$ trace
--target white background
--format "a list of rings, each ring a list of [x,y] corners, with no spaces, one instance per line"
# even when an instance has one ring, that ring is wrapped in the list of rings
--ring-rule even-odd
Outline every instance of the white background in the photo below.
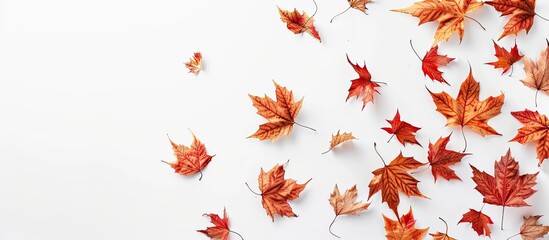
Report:
[[[221,213],[226,206],[232,228],[248,239],[334,239],[327,231],[334,214],[328,200],[335,183],[342,191],[358,183],[359,200],[366,201],[372,171],[383,166],[372,147],[374,140],[386,160],[393,159],[400,152],[426,163],[427,144],[454,131],[448,147],[457,151],[464,148],[459,128],[444,127],[446,119],[438,113],[425,87],[437,92],[443,90],[455,97],[460,84],[467,76],[470,61],[475,79],[481,83],[481,99],[505,92],[505,103],[500,114],[488,123],[504,136],[482,137],[466,128],[470,155],[453,167],[463,181],[434,181],[429,170],[413,175],[420,180],[419,188],[429,199],[401,197],[400,212],[405,214],[411,204],[420,228],[430,227],[429,232],[444,231],[440,216],[449,223],[450,235],[459,239],[479,239],[468,223],[456,225],[468,208],[481,209],[483,196],[474,189],[469,163],[493,175],[493,163],[510,148],[521,165],[521,173],[539,172],[537,188],[539,192],[526,201],[534,207],[506,208],[504,232],[500,230],[501,206],[486,205],[483,211],[494,219],[492,239],[504,239],[518,232],[523,214],[549,214],[549,162],[538,168],[534,144],[521,145],[510,140],[521,125],[509,112],[534,108],[534,91],[518,81],[525,75],[522,62],[517,63],[512,78],[484,63],[495,60],[492,39],[498,38],[507,19],[487,5],[470,15],[487,27],[485,32],[474,22],[466,20],[465,36],[461,45],[456,35],[440,45],[439,52],[458,59],[442,70],[450,86],[434,83],[421,73],[421,64],[407,43],[411,38],[422,57],[432,44],[436,23],[417,26],[418,18],[388,10],[410,6],[414,1],[376,1],[368,5],[368,16],[353,8],[330,24],[331,17],[347,8],[347,1],[319,0],[315,24],[323,40],[321,44],[309,35],[293,35],[280,20],[276,6],[286,9],[298,8],[312,14],[314,7],[312,1],[177,1],[107,0],[85,1],[63,0],[2,0],[1,4],[0,65],[0,239],[208,239],[195,231],[211,225],[203,213]],[[264,120],[257,114],[246,94],[274,96],[273,79],[292,90],[297,98],[306,97],[296,121],[317,129],[317,133],[296,126],[290,136],[274,142],[246,139]],[[262,167],[266,170],[289,159],[286,176],[302,182],[313,178],[299,199],[290,203],[299,218],[276,218],[273,224],[262,207],[260,197],[254,195],[244,186],[245,181],[257,190],[257,177]],[[188,145],[192,139],[189,128],[206,144],[209,153],[216,155],[204,171],[204,178],[179,176],[160,160],[174,160],[166,134],[170,134],[175,142]],[[396,219],[378,194],[372,197],[370,209],[356,217],[340,216],[332,229],[345,239],[384,239],[382,213]],[[361,100],[345,101],[350,81],[358,76],[345,60],[346,52],[354,62],[366,63],[374,80],[388,83],[363,111]],[[416,135],[424,147],[412,145],[403,146],[395,140],[386,143],[390,135],[381,130],[394,115],[398,107],[404,121],[423,128]],[[537,60],[549,34],[549,22],[536,18],[530,34],[521,33],[516,40],[522,53]],[[331,134],[339,130],[352,132],[360,139],[324,155],[319,154],[328,148]],[[205,70],[197,77],[188,73],[183,64],[197,49],[203,52]],[[538,111],[549,115],[549,96],[540,93]],[[549,3],[539,0],[536,12],[549,18]],[[509,49],[516,38],[512,35],[498,42]],[[548,215],[540,221],[549,224]]]

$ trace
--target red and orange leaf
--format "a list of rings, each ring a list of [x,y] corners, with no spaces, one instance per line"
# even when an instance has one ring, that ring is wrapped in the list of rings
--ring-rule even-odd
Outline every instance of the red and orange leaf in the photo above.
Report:
[[[497,61],[488,63],[485,63],[494,66],[494,68],[502,68],[503,70],[502,74],[505,74],[512,66],[515,62],[517,62],[523,58],[523,57],[524,56],[519,54],[517,45],[515,44],[513,48],[511,48],[510,52],[506,50],[507,49],[500,47],[494,40],[493,42],[495,50],[495,56],[497,57]]]
[[[320,41],[321,41],[319,34],[315,28],[313,24],[314,20],[313,17],[309,17],[304,11],[301,13],[294,8],[293,13],[288,10],[283,10],[278,7],[278,10],[281,17],[282,22],[286,23],[289,30],[296,34],[300,34],[304,32],[307,32]]]
[[[342,196],[336,183],[332,193],[330,196],[329,201],[334,210],[335,214],[334,219],[330,225],[329,230],[335,237],[340,237],[331,232],[331,227],[335,221],[336,218],[341,215],[357,215],[358,212],[367,210],[369,203],[355,202],[357,195],[358,195],[357,190],[355,185],[349,189],[348,188]]]
[[[340,133],[339,129],[335,136],[332,133],[332,138],[330,142],[330,148],[326,151],[321,154],[324,154],[330,151],[338,145],[348,141],[356,139],[352,134],[351,132],[349,133],[345,132],[341,134]]]
[[[428,160],[431,167],[432,173],[435,183],[439,176],[447,180],[455,179],[457,180],[461,180],[452,169],[449,168],[449,166],[461,162],[462,158],[470,154],[467,153],[462,153],[451,150],[445,149],[450,139],[451,134],[446,137],[440,137],[434,145],[429,142]]]
[[[444,222],[446,228],[445,233],[437,232],[433,234],[431,232],[430,235],[432,236],[433,240],[458,240],[454,238],[449,236],[448,233],[448,226],[447,222],[440,217],[439,218],[440,220]]]
[[[371,80],[371,75],[367,69],[365,62],[363,67],[361,67],[357,64],[352,63],[347,55],[348,62],[359,75],[359,78],[351,81],[352,83],[349,89],[349,93],[345,101],[352,97],[356,97],[358,99],[361,95],[362,97],[363,104],[362,111],[369,101],[370,102],[374,103],[374,93],[379,93],[376,88],[380,87],[379,83]]]
[[[527,57],[524,61],[524,69],[526,73],[526,78],[520,82],[527,86],[536,89],[536,108],[537,106],[537,91],[541,91],[540,90],[546,94],[549,94],[549,40],[545,40],[547,41],[547,46],[541,53],[537,63]]]
[[[277,165],[270,170],[270,171],[266,172],[261,168],[260,174],[258,180],[262,198],[262,204],[268,216],[274,221],[274,215],[277,214],[281,216],[294,217],[298,216],[293,211],[288,202],[290,200],[298,199],[300,193],[303,191],[311,179],[303,184],[298,184],[296,180],[283,178],[285,174],[284,165]]]
[[[341,15],[346,12],[351,8],[356,9],[366,14],[366,10],[367,10],[366,4],[370,3],[373,1],[371,0],[347,0],[349,5],[349,6],[347,9],[333,17],[330,21],[331,24],[335,18]]]
[[[268,122],[259,126],[258,130],[247,138],[257,138],[261,140],[271,139],[273,142],[281,136],[284,135],[288,136],[291,132],[294,124],[296,124],[295,119],[302,106],[303,98],[297,102],[294,101],[293,92],[288,90],[286,87],[282,87],[273,81],[276,88],[276,101],[265,95],[265,97],[261,97],[250,95],[249,96],[253,103],[253,105],[257,110],[257,114],[265,118]]]
[[[429,76],[432,80],[448,84],[442,76],[442,72],[437,68],[445,66],[449,63],[455,59],[446,56],[448,55],[440,55],[436,52],[438,52],[438,44],[429,50],[425,55],[422,60],[422,70],[426,76]]]
[[[527,34],[533,25],[534,19],[536,15],[535,8],[535,0],[494,0],[485,2],[485,3],[494,7],[498,11],[502,13],[501,16],[512,15],[511,17],[503,29],[503,32],[498,39],[498,40],[506,36],[514,34],[517,35],[520,31],[525,30]]]
[[[522,239],[525,240],[534,240],[540,238],[544,238],[544,237],[548,232],[549,234],[549,226],[542,225],[537,223],[537,221],[543,216],[539,215],[535,215],[537,216],[531,216],[527,218],[523,216],[524,220],[523,223],[520,229],[520,233],[516,235],[521,235]]]
[[[527,109],[523,111],[511,112],[514,117],[524,125],[523,127],[519,129],[515,137],[509,141],[515,141],[524,144],[530,142],[537,141],[536,147],[537,155],[539,161],[537,166],[541,166],[542,162],[549,157],[549,120],[546,115],[541,114],[536,111],[535,112]]]
[[[176,161],[172,162],[161,161],[171,166],[175,171],[175,172],[186,176],[195,174],[200,172],[200,181],[202,178],[202,172],[201,170],[207,166],[213,157],[213,156],[207,154],[205,146],[201,141],[197,139],[195,135],[191,132],[193,137],[193,141],[190,147],[174,143],[168,136],[170,142],[172,146]]]
[[[415,228],[416,219],[415,221],[413,214],[411,206],[409,212],[401,217],[399,221],[396,221],[389,218],[382,214],[385,224],[385,228],[387,240],[421,240],[425,237],[427,233],[429,228],[419,229]]]
[[[489,97],[482,101],[479,100],[480,86],[479,82],[476,82],[472,74],[471,68],[467,78],[461,85],[460,90],[456,99],[453,98],[445,92],[438,93],[434,93],[428,90],[432,97],[434,102],[437,107],[437,111],[447,118],[447,122],[446,126],[467,126],[482,136],[491,135],[501,135],[494,129],[488,125],[487,121],[492,118],[500,114],[504,99],[504,94],[502,93],[496,97]]]
[[[189,62],[186,62],[185,65],[189,70],[189,73],[192,73],[196,75],[201,71],[202,67],[202,56],[201,52],[195,52],[193,57],[190,58]]]
[[[473,209],[470,209],[467,213],[463,214],[463,215],[462,219],[457,223],[468,222],[472,224],[472,228],[479,236],[484,235],[490,237],[490,232],[491,234],[490,228],[488,225],[493,223],[490,217],[486,215],[480,211],[477,211]]]
[[[435,34],[434,46],[443,40],[448,40],[453,34],[457,32],[461,43],[464,33],[464,21],[466,17],[466,14],[477,10],[484,4],[475,0],[423,0],[425,1],[415,3],[411,6],[403,9],[393,10],[392,11],[409,14],[420,19],[419,25],[433,21],[439,21],[438,29]]]
[[[411,157],[404,157],[401,152],[397,157],[387,165],[382,168],[377,169],[372,172],[374,175],[369,185],[369,199],[375,194],[381,190],[382,202],[387,202],[390,209],[392,209],[396,216],[398,216],[398,206],[400,202],[399,193],[401,192],[408,197],[413,196],[427,198],[418,189],[417,184],[419,181],[409,174],[408,171],[416,169],[424,165],[424,164]]]
[[[415,133],[422,128],[420,128],[412,125],[404,121],[400,121],[400,116],[398,108],[393,120],[386,120],[392,127],[386,127],[380,128],[393,135],[390,137],[396,136],[398,140],[404,147],[406,143],[421,145],[415,138]]]
[[[216,214],[203,214],[206,216],[210,217],[210,221],[215,226],[211,227],[206,228],[208,229],[202,230],[197,230],[197,231],[202,233],[211,238],[212,239],[227,240],[229,239],[229,235],[231,230],[229,228],[229,220],[226,214],[226,210],[224,208],[223,214],[223,218],[221,218]]]

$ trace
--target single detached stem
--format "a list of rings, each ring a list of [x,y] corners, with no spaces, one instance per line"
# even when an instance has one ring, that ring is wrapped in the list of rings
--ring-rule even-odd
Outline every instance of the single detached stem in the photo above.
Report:
[[[486,28],[478,21],[477,20],[466,15],[463,16],[466,18],[472,20],[478,24],[483,30],[486,30]]]
[[[237,235],[243,240],[245,239],[242,237],[243,236],[238,233],[234,231],[230,230],[228,231],[231,233],[233,233]]]
[[[339,215],[336,215],[333,220],[329,226],[329,232],[334,236],[338,238],[342,238],[341,237],[337,235],[332,232],[331,228],[338,216]]]
[[[535,93],[535,107],[537,108],[538,107],[537,100],[539,89],[537,89]]]
[[[467,140],[465,136],[463,127],[462,125],[461,130],[464,141],[464,146],[465,144],[464,148],[462,152],[465,152],[467,148]]]
[[[310,20],[316,15],[318,8],[318,6],[315,0],[313,0],[313,2],[315,5],[315,11],[307,20],[303,25],[302,27],[305,27]]]
[[[504,230],[504,227],[503,229],[504,225],[504,220],[505,206],[503,206],[502,209],[501,225],[501,230]]]
[[[389,141],[397,134],[392,134],[390,138],[388,139],[387,143],[391,142]]]
[[[251,189],[247,182],[245,182],[245,184],[251,192],[255,194],[255,195],[262,196],[261,194],[257,193]]]
[[[547,19],[541,16],[537,13],[535,13],[535,15],[542,19],[546,21],[549,21],[549,19]]]
[[[379,153],[377,149],[377,145],[375,141],[374,143],[374,149],[377,154],[382,161],[385,166],[387,166],[384,160],[380,154]]]
[[[506,239],[508,240],[516,236],[520,235],[520,233],[516,233],[518,234],[513,235]]]
[[[439,218],[440,220],[444,222],[445,226],[446,226],[445,235],[448,236],[447,233],[448,235],[448,225],[446,221],[440,217]]]
[[[423,59],[419,56],[414,47],[412,43],[412,39],[410,39],[410,45],[413,51],[419,60],[423,62]]]
[[[300,124],[296,122],[293,122],[293,124],[295,124],[304,128],[306,128],[316,132],[316,129],[303,125]]]
[[[333,20],[337,17],[343,14],[348,11],[351,7],[350,5],[347,9],[333,17],[330,21],[331,24]]]

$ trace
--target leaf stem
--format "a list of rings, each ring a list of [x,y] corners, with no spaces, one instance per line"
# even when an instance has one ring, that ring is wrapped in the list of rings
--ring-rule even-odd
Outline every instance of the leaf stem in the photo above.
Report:
[[[313,2],[315,5],[315,11],[307,20],[303,25],[302,27],[305,27],[310,20],[316,15],[318,8],[318,6],[315,0],[313,0]]]
[[[387,143],[389,143],[392,138],[397,134],[395,133],[396,134],[392,134],[390,138],[388,139]]]
[[[251,192],[255,194],[255,195],[262,196],[262,194],[257,193],[251,189],[247,182],[245,182],[245,184]]]
[[[333,149],[331,148],[326,151],[321,153],[322,155],[327,153]]]
[[[462,152],[465,152],[467,148],[467,140],[464,133],[464,129],[462,125],[461,130],[464,141],[464,148]]]
[[[446,228],[445,233],[446,236],[448,236],[448,225],[446,221],[440,217],[439,218],[440,220],[444,222]]]
[[[504,220],[505,206],[503,206],[502,209],[501,225],[501,230],[504,230],[503,225],[504,227]]]
[[[351,7],[350,5],[347,9],[333,17],[330,21],[331,24],[335,18],[339,16],[348,11]]]
[[[333,220],[329,226],[329,232],[334,236],[338,238],[342,238],[341,237],[337,235],[332,232],[331,228],[338,216],[339,215],[335,215],[334,219]]]
[[[243,240],[245,239],[242,237],[243,236],[238,233],[234,231],[230,230],[228,231],[237,235]]]
[[[200,182],[203,176],[203,174],[201,170],[198,170],[200,174],[199,180]]]
[[[541,16],[537,13],[535,13],[535,15],[542,19],[546,21],[549,21],[549,19],[547,19]]]
[[[374,143],[374,149],[377,154],[382,161],[385,166],[387,166],[384,160],[380,154],[379,153],[377,149],[377,145],[375,141]],[[398,215],[397,216],[398,218]]]
[[[316,129],[303,125],[300,124],[296,122],[292,122],[295,124],[304,128],[306,128],[316,132]]]
[[[537,101],[539,89],[537,89],[535,93],[535,106],[537,109],[538,106]]]
[[[478,24],[485,32],[486,30],[486,28],[478,21],[477,20],[466,15],[463,16],[466,18],[472,20]]]
[[[520,235],[520,233],[516,233],[518,234],[513,235],[506,239],[508,240],[516,236]]]
[[[387,85],[387,83],[385,82],[375,81],[371,81],[378,84],[382,84]]]
[[[512,64],[511,67],[511,74],[510,72],[509,77],[511,77],[514,71],[514,64]]]
[[[412,43],[412,39],[410,39],[410,45],[413,51],[417,57],[422,63],[423,61],[423,59],[419,56],[414,47]]]

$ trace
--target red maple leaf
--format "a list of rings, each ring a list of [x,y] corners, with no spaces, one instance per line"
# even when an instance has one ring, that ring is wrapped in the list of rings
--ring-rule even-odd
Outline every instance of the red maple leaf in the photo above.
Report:
[[[467,222],[471,223],[473,229],[479,236],[484,235],[490,237],[490,233],[491,233],[490,229],[488,225],[493,223],[490,217],[481,212],[482,208],[481,211],[477,211],[473,209],[470,209],[467,213],[463,214],[463,215],[462,219],[457,223]]]
[[[462,153],[451,150],[446,149],[446,145],[447,145],[450,139],[451,134],[445,138],[440,137],[434,145],[429,142],[428,160],[432,169],[431,170],[436,183],[437,178],[441,177],[447,180],[456,179],[461,180],[452,169],[449,168],[449,166],[460,162],[462,158],[470,154],[467,153]]]
[[[519,129],[516,136],[509,141],[515,141],[523,144],[534,141],[537,141],[536,148],[538,161],[538,166],[542,166],[541,165],[545,158],[549,158],[549,120],[546,115],[540,114],[539,112],[526,109],[523,111],[511,112],[511,114],[525,126]]]
[[[283,10],[278,7],[279,13],[283,22],[287,24],[287,28],[295,34],[300,34],[304,32],[307,32],[320,41],[321,39],[318,32],[315,28],[313,24],[314,20],[313,17],[316,13],[309,17],[304,11],[301,13],[294,8],[293,13],[288,10]]]
[[[242,238],[243,240],[243,237],[239,234],[229,229],[229,220],[226,214],[226,210],[224,208],[223,214],[223,218],[221,218],[216,214],[203,214],[206,216],[210,217],[210,219],[211,223],[215,225],[212,227],[208,227],[207,229],[203,230],[197,230],[197,232],[200,232],[206,235],[212,239],[227,240],[229,239],[229,235],[231,232],[236,234]]]
[[[425,76],[429,76],[430,79],[435,80],[439,82],[448,84],[449,85],[446,81],[442,76],[442,72],[437,68],[445,66],[449,63],[455,59],[446,56],[448,55],[438,55],[438,45],[436,45],[429,50],[422,59],[417,53],[414,48],[412,44],[412,40],[410,40],[410,45],[412,49],[416,55],[422,63],[422,70]]]
[[[389,142],[393,136],[396,136],[399,142],[405,146],[406,143],[416,144],[421,146],[421,144],[416,140],[415,135],[416,132],[422,128],[420,128],[412,125],[404,121],[400,121],[400,116],[398,108],[396,114],[392,120],[386,120],[391,126],[389,129],[388,127],[380,128],[393,135],[390,137]]]
[[[348,62],[359,75],[359,78],[351,81],[352,83],[349,89],[349,93],[346,99],[346,102],[350,98],[354,96],[358,99],[362,95],[363,106],[362,109],[363,110],[367,103],[370,102],[374,103],[374,94],[375,92],[379,93],[375,87],[380,87],[379,82],[371,81],[371,75],[367,69],[365,62],[363,67],[361,67],[357,64],[352,63],[347,55]]]
[[[173,149],[174,154],[176,158],[176,162],[171,162],[161,161],[171,166],[175,171],[175,172],[186,176],[195,174],[196,173],[200,173],[200,177],[199,180],[201,180],[203,175],[201,170],[206,167],[214,156],[208,155],[204,144],[191,132],[193,136],[193,141],[191,146],[189,147],[175,143],[168,137]]]
[[[514,63],[522,59],[523,57],[524,56],[519,54],[516,42],[513,48],[512,47],[510,52],[506,50],[507,49],[500,47],[494,40],[493,42],[495,50],[495,55],[498,59],[494,62],[485,63],[494,66],[494,68],[502,68],[503,70],[502,75],[506,73],[512,66]],[[514,71],[511,71],[511,75],[512,73]]]

